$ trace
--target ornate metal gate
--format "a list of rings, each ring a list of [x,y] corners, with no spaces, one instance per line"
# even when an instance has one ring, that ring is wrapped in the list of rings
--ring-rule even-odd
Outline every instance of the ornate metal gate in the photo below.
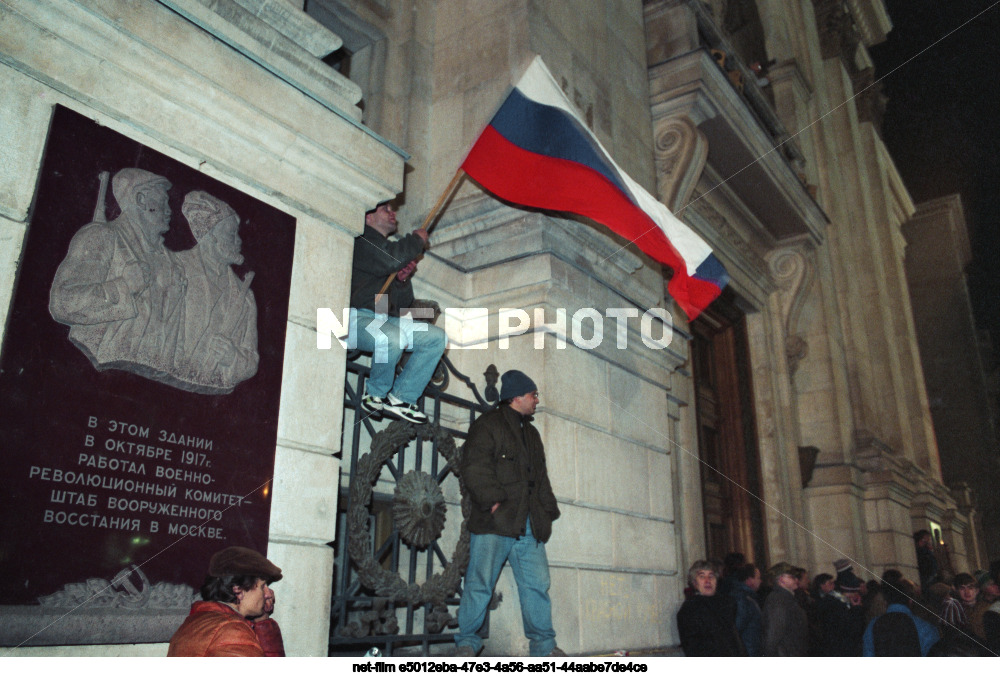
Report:
[[[359,360],[361,352],[348,354],[345,388],[342,454],[343,471],[338,502],[338,522],[331,611],[329,655],[359,655],[376,646],[383,654],[429,655],[432,644],[452,641],[452,633],[444,630],[455,627],[461,577],[468,562],[467,504],[463,499],[461,514],[455,506],[465,492],[457,471],[459,447],[465,441],[468,424],[498,401],[498,370],[491,364],[485,374],[483,396],[470,378],[458,372],[445,356],[423,394],[423,409],[432,422],[421,427],[402,421],[376,421],[360,405],[370,368]],[[449,501],[444,492],[450,493],[452,519],[461,519],[461,525],[443,538]],[[456,529],[458,542],[450,553],[442,547],[442,540],[454,541]],[[488,632],[488,616],[483,632]]]

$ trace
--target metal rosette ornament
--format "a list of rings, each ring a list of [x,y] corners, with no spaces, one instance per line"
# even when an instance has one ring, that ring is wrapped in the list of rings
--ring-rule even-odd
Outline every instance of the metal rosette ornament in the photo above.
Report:
[[[462,504],[463,519],[458,542],[450,560],[441,572],[434,574],[422,584],[407,584],[396,572],[383,569],[375,559],[368,529],[372,491],[385,463],[419,433],[424,438],[433,440],[437,449],[449,463],[452,471],[458,476],[458,450],[451,434],[436,425],[415,426],[401,421],[395,421],[372,437],[371,451],[359,458],[350,487],[351,508],[348,513],[348,553],[362,585],[373,592],[376,597],[417,605],[426,603],[441,604],[456,593],[463,573],[468,563],[470,536],[466,525],[471,508],[465,499]],[[425,472],[411,471],[402,477],[397,485],[393,512],[396,528],[404,542],[417,548],[426,548],[440,536],[445,520],[445,502],[437,482]]]
[[[437,482],[426,472],[411,470],[398,481],[394,493],[394,501],[392,511],[395,526],[404,542],[420,549],[425,548],[440,537],[446,520],[446,506],[444,496]]]

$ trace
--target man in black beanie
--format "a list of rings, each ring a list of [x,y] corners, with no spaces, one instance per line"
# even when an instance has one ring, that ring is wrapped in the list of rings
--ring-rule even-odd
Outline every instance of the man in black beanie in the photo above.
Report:
[[[475,656],[482,650],[482,640],[477,634],[483,623],[496,581],[505,562],[509,560],[518,589],[523,625],[531,656],[565,656],[556,645],[548,593],[550,581],[544,543],[550,538],[552,523],[560,514],[547,474],[543,445],[539,433],[530,421],[539,400],[536,384],[522,372],[512,369],[501,376],[500,406],[481,415],[472,425],[461,458],[460,467],[464,485],[472,504],[469,527],[471,533],[470,556],[458,616],[459,630],[456,636],[456,656]]]

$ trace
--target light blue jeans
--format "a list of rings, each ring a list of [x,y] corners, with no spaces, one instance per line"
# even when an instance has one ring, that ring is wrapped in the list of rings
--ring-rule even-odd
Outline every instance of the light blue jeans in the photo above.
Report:
[[[483,624],[494,587],[505,562],[510,562],[518,590],[525,636],[529,639],[530,656],[540,657],[549,656],[556,644],[551,615],[551,604],[548,592],[550,585],[549,569],[544,544],[533,537],[529,519],[524,537],[514,538],[490,534],[471,534],[470,557],[458,614],[459,630],[455,637],[456,646],[468,646],[478,653],[483,641],[476,633]]]
[[[443,330],[431,324],[415,320],[410,316],[396,317],[376,313],[370,310],[350,308],[347,347],[373,353],[370,374],[366,388],[367,394],[384,398],[389,392],[406,403],[415,404],[433,375],[446,347],[447,337]],[[404,351],[413,351],[399,377],[395,378],[395,371]]]

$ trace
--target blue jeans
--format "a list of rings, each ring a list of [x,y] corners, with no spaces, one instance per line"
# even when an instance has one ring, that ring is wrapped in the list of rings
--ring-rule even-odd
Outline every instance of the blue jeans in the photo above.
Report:
[[[447,337],[443,330],[431,324],[415,320],[409,316],[395,317],[376,313],[370,310],[350,308],[348,348],[372,353],[371,371],[365,392],[373,396],[384,397],[390,392],[399,399],[410,404],[415,404],[433,375],[446,347]],[[395,378],[395,371],[404,351],[413,351],[399,377]]]
[[[469,646],[477,653],[482,645],[482,640],[476,633],[483,624],[494,587],[505,562],[510,562],[518,590],[525,636],[529,639],[529,655],[538,657],[550,655],[556,644],[551,617],[551,604],[548,592],[550,585],[549,571],[544,543],[535,540],[532,534],[529,519],[525,535],[515,538],[489,534],[471,534],[470,557],[458,614],[459,630],[455,637],[456,646]]]

